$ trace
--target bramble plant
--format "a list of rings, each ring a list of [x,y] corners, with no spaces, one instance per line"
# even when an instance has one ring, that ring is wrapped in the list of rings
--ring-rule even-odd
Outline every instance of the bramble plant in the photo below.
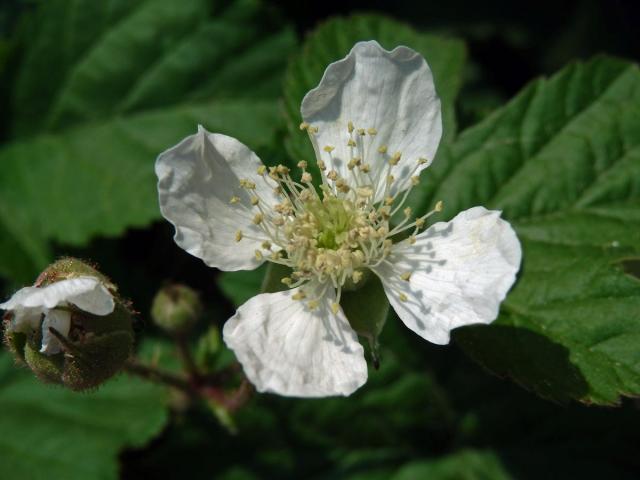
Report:
[[[77,8],[62,0],[38,5],[14,43],[0,41],[0,70],[17,69],[2,82],[11,85],[11,108],[0,156],[0,276],[5,282],[0,363],[0,427],[8,439],[0,450],[0,478],[117,478],[120,460],[130,478],[163,468],[176,452],[189,458],[184,467],[193,478],[342,478],[346,479],[545,478],[557,467],[561,477],[633,478],[635,457],[620,446],[639,440],[637,406],[626,398],[640,396],[640,71],[635,63],[606,56],[570,64],[551,77],[534,80],[511,100],[487,113],[475,112],[458,133],[461,89],[467,56],[463,41],[419,32],[378,14],[333,18],[315,28],[298,48],[293,30],[274,10],[251,0],[211,6],[206,0],[115,2],[104,10],[85,0]],[[580,467],[553,448],[544,428],[564,422],[586,428],[595,439],[605,433],[625,463],[619,468],[589,446]],[[138,242],[133,257],[107,238]],[[47,38],[68,31],[66,52]],[[151,448],[117,459],[122,449],[143,447],[159,437]],[[531,451],[536,458],[551,458],[549,470],[524,458]],[[522,431],[544,423],[521,445]],[[502,421],[512,425],[511,437],[496,425]],[[248,448],[257,453],[250,462],[239,453]],[[29,455],[35,445],[41,456],[31,461]]]

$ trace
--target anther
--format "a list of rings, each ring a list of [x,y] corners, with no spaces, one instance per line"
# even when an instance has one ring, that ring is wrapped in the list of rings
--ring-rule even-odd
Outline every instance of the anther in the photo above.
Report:
[[[255,258],[260,261],[261,260],[263,259],[263,255],[259,250],[255,250]]]
[[[369,128],[367,131],[368,134],[372,136],[375,136],[377,134],[377,130],[374,128]]]
[[[406,207],[403,211],[405,217],[410,217],[412,213],[412,211],[411,207]]]
[[[292,299],[295,300],[301,300],[305,298],[306,298],[306,293],[305,295],[304,291],[301,290],[296,293],[292,295]]]
[[[252,203],[250,204],[254,206],[258,205],[259,201],[259,198],[257,196],[252,196],[250,202]]]
[[[338,178],[338,174],[335,170],[331,170],[331,171],[327,173],[327,178],[333,181],[334,181]]]
[[[338,303],[334,302],[331,306],[331,309],[334,314],[337,314],[339,310],[340,306]]]
[[[284,285],[290,286],[293,282],[293,280],[289,277],[284,277],[282,278],[281,279],[281,283],[286,284]]]
[[[304,172],[301,177],[301,181],[304,183],[311,183],[312,181],[312,175],[308,172]]]
[[[262,248],[266,250],[270,250],[272,245],[269,241],[263,241],[261,245]]]
[[[387,153],[388,147],[385,145],[383,145],[379,147],[378,150],[379,153],[383,154]]]
[[[328,145],[323,148],[323,149],[325,152],[330,153],[336,148],[330,145]]]
[[[384,201],[385,205],[389,206],[393,204],[394,200],[394,197],[390,196],[387,196]]]
[[[297,167],[303,170],[307,168],[308,164],[307,161],[303,160],[301,160],[297,163]]]
[[[347,143],[347,146],[352,147],[356,147],[357,144],[356,144],[355,140],[351,139],[349,139]]]
[[[241,230],[238,230],[235,235],[235,238],[236,242],[240,242],[242,240],[243,236],[243,234]]]
[[[351,134],[354,130],[354,126],[352,122],[350,121],[349,120],[347,128],[349,133]]]
[[[389,159],[389,163],[394,166],[398,164],[401,158],[401,152],[395,152],[391,158]]]
[[[354,284],[356,284],[362,280],[363,274],[361,271],[354,271],[351,276],[351,278]]]
[[[401,279],[408,282],[410,280],[412,273],[413,272],[405,272],[400,275],[400,277]]]
[[[420,158],[418,159],[418,163],[419,165],[423,165],[429,162],[428,161],[428,160],[424,158]]]
[[[399,293],[399,297],[400,301],[405,302],[408,300],[407,296],[403,293]]]
[[[437,212],[441,212],[443,208],[443,203],[441,200],[437,202],[434,208],[434,211]]]
[[[229,202],[231,204],[235,204],[239,202],[240,200],[241,199],[237,196],[232,196]]]
[[[258,176],[259,175],[263,176],[266,172],[266,166],[264,165],[260,165],[257,169]]]
[[[412,176],[411,178],[411,182],[412,186],[417,186],[420,182],[420,177],[418,176]]]
[[[308,130],[310,126],[307,122],[301,122],[299,126],[300,130]]]
[[[321,160],[317,160],[318,168],[322,171],[326,170],[326,164]]]
[[[252,221],[254,224],[258,225],[263,221],[263,217],[264,218],[262,213],[257,213],[254,217]]]
[[[309,310],[314,310],[318,308],[319,306],[319,302],[316,300],[312,300],[307,303]]]
[[[361,128],[357,130],[357,131],[360,136],[362,136],[366,135],[366,132],[364,128]]]

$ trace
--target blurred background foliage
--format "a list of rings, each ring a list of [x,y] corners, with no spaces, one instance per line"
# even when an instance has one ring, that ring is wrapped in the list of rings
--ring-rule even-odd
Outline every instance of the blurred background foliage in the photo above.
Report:
[[[621,226],[606,217],[599,232],[585,208],[580,218],[563,216],[561,194],[543,189],[549,178],[536,178],[533,162],[553,170],[559,156],[581,150],[566,133],[565,125],[592,137],[599,159],[624,158],[618,175],[640,177],[638,112],[640,100],[637,66],[603,57],[522,89],[535,77],[554,74],[571,62],[604,53],[636,62],[640,54],[638,5],[634,2],[589,0],[521,2],[491,1],[414,2],[407,0],[330,3],[187,0],[48,0],[4,0],[0,5],[0,285],[5,298],[16,287],[32,282],[36,274],[58,255],[69,254],[96,261],[140,311],[141,351],[146,358],[171,366],[176,363],[161,333],[146,321],[154,292],[167,281],[181,281],[202,292],[208,321],[199,330],[222,325],[236,306],[260,290],[262,271],[224,277],[173,245],[171,225],[161,220],[157,205],[153,164],[156,155],[196,129],[196,124],[240,138],[270,164],[309,156],[308,145],[296,130],[299,100],[316,82],[327,64],[343,56],[357,40],[376,38],[388,49],[403,42],[424,54],[433,68],[444,111],[445,137],[428,184],[412,201],[420,207],[442,197],[449,208],[463,208],[473,202],[503,208],[525,243],[526,273],[506,305],[497,328],[462,331],[448,348],[429,345],[391,319],[380,336],[382,365],[359,392],[347,399],[301,400],[259,395],[235,415],[237,433],[231,434],[204,405],[188,408],[177,395],[123,376],[86,395],[40,385],[0,354],[0,478],[193,478],[442,479],[639,478],[640,413],[636,400],[622,399],[616,407],[595,407],[587,403],[614,404],[620,394],[640,394],[639,350],[631,348],[639,337],[637,282],[610,265],[638,254],[639,210],[621,202],[627,180],[586,179],[584,187],[596,205],[629,221]],[[519,174],[498,163],[503,158],[507,165],[523,165],[527,182],[499,197],[490,189],[465,196],[470,178],[484,180],[481,167],[488,164],[511,180]],[[594,342],[615,337],[625,341],[593,354],[568,333],[585,315],[594,314],[589,326]],[[499,142],[501,135],[519,135],[515,123],[537,133],[515,153]],[[557,224],[527,224],[531,212],[560,214]],[[558,233],[579,240],[570,251],[547,240]],[[563,311],[548,309],[538,316],[550,298],[567,302]],[[539,156],[537,138],[546,135],[553,148]],[[565,174],[577,179],[583,166],[577,157]],[[490,374],[464,354],[463,350],[489,369],[525,387]],[[522,198],[534,186],[542,191],[536,203]],[[600,120],[615,139],[593,134]],[[215,363],[230,357],[213,342]],[[588,104],[594,118],[575,117]],[[452,165],[463,164],[468,171],[451,175]],[[602,251],[614,239],[622,251]],[[632,104],[627,111],[610,109],[626,101]],[[609,303],[591,301],[600,293]],[[486,150],[486,138],[499,146]],[[546,261],[553,270],[535,269]]]

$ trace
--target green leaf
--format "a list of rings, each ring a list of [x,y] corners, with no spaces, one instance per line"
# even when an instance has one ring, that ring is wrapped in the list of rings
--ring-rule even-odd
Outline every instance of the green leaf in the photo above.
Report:
[[[238,2],[217,2],[213,8],[209,0],[145,0],[138,2],[115,0],[107,4],[85,0],[73,2],[55,0],[42,3],[33,20],[23,63],[16,86],[14,131],[20,135],[28,135],[38,130],[56,130],[83,122],[100,120],[147,110],[171,107],[178,103],[231,98],[274,98],[277,94],[286,55],[293,45],[294,37],[290,29],[275,30],[279,23],[254,0],[242,0]],[[51,38],[61,38],[59,42],[52,42]]]
[[[504,107],[478,125],[461,134],[459,138],[423,176],[420,198],[423,208],[443,199],[446,219],[458,212],[478,204],[503,211],[503,216],[513,224],[523,245],[524,258],[519,281],[505,302],[499,319],[491,328],[473,327],[460,330],[454,337],[471,356],[497,374],[514,378],[517,382],[543,396],[560,401],[571,399],[602,404],[616,403],[621,395],[640,395],[640,282],[623,271],[621,260],[640,257],[640,71],[636,65],[602,56],[589,62],[572,65],[551,78],[535,81]]]
[[[118,479],[118,455],[123,448],[141,448],[162,429],[167,420],[163,389],[122,376],[109,382],[93,393],[78,394],[61,388],[44,386],[24,370],[17,369],[8,355],[0,355],[0,430],[2,434],[0,441],[0,478],[41,479]]]
[[[495,453],[487,451],[464,450],[439,459],[415,461],[405,465],[392,476],[392,480],[409,480],[425,478],[436,480],[508,480],[514,478],[508,473]]]
[[[153,163],[157,154],[195,131],[198,123],[213,131],[231,134],[255,148],[270,141],[278,111],[274,101],[237,101],[203,103],[196,106],[178,106],[170,109],[113,120],[80,128],[67,130],[63,133],[42,135],[25,142],[16,142],[0,150],[0,162],[4,166],[0,175],[0,213],[7,210],[7,215],[0,216],[6,230],[20,233],[20,245],[25,249],[37,239],[51,239],[64,244],[83,245],[94,235],[118,235],[131,226],[145,226],[160,216],[157,203],[156,180],[153,169]],[[29,257],[37,268],[45,267],[47,256],[33,253]],[[33,247],[33,251],[43,252],[40,244]],[[9,250],[2,255],[12,255]]]
[[[444,132],[444,142],[452,141],[455,136],[456,128],[454,102],[461,85],[462,73],[466,57],[466,50],[464,44],[458,40],[420,33],[401,23],[376,15],[358,15],[346,18],[334,18],[321,25],[306,39],[301,53],[290,62],[285,79],[284,101],[289,133],[286,144],[289,153],[295,164],[299,159],[311,160],[315,158],[309,138],[299,130],[301,101],[306,93],[317,86],[328,64],[345,57],[356,42],[366,40],[377,40],[385,49],[392,49],[400,45],[405,45],[414,49],[425,57],[433,72],[436,89],[442,101]]]
[[[51,259],[48,243],[81,246],[97,235],[118,235],[127,228],[145,226],[159,217],[153,165],[156,156],[202,125],[208,129],[233,136],[258,150],[269,146],[280,123],[276,99],[288,52],[294,47],[294,35],[256,1],[222,2],[214,7],[206,0],[128,2],[120,0],[105,2],[55,0],[40,3],[27,29],[25,50],[15,85],[13,131],[18,139],[0,149],[0,238],[0,273],[18,282],[26,282]]]

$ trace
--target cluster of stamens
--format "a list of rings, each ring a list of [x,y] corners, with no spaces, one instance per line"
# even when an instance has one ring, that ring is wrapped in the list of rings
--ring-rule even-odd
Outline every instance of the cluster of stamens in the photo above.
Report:
[[[322,286],[321,291],[308,292],[303,288],[292,297],[296,300],[305,300],[310,309],[315,309],[328,288],[335,288],[336,299],[331,308],[337,313],[343,286],[359,284],[367,268],[376,268],[389,254],[393,243],[399,241],[414,243],[427,218],[442,209],[442,203],[438,202],[433,211],[419,217],[412,217],[411,207],[402,208],[412,187],[419,183],[419,168],[428,161],[422,158],[416,160],[410,176],[411,185],[404,192],[393,175],[402,157],[401,152],[390,152],[386,145],[374,145],[377,132],[374,128],[358,129],[349,121],[347,129],[350,158],[347,164],[349,178],[342,178],[337,171],[327,166],[334,165],[332,154],[335,148],[329,144],[317,149],[327,156],[327,160],[317,159],[321,180],[319,191],[313,186],[313,178],[306,161],[300,161],[297,166],[302,172],[298,181],[294,180],[288,167],[281,165],[270,167],[260,166],[257,172],[275,193],[280,202],[274,205],[259,196],[254,182],[243,178],[239,185],[249,194],[254,223],[262,230],[265,238],[254,238],[239,230],[235,238],[239,242],[246,238],[261,241],[261,249],[255,251],[256,257],[289,267],[293,272],[281,281],[292,289],[315,279]],[[299,128],[307,131],[312,139],[319,129],[304,122]],[[390,226],[390,219],[402,210],[403,216],[396,226]],[[387,167],[372,169],[370,162],[385,162]],[[411,272],[401,274],[402,280],[409,281]],[[231,204],[240,202],[240,197],[235,196],[230,199]],[[371,170],[379,172],[374,177]]]

